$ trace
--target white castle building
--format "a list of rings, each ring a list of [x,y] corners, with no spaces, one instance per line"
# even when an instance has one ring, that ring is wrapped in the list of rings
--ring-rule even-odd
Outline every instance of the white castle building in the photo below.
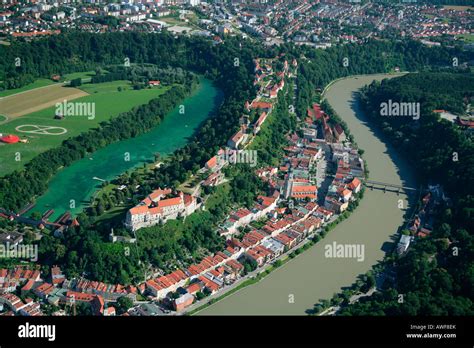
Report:
[[[172,189],[157,189],[150,194],[136,206],[132,208],[127,212],[125,224],[126,228],[132,231],[135,231],[141,228],[155,225],[161,222],[165,222],[170,219],[175,219],[179,216],[187,216],[194,212],[197,207],[196,198],[188,194],[184,194],[183,192],[178,192],[177,196],[172,196]]]

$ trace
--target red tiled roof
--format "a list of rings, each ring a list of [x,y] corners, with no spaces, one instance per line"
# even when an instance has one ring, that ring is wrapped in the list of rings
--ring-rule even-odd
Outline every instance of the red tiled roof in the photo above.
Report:
[[[31,280],[28,280],[26,284],[21,288],[21,291],[27,291],[31,290],[35,282],[33,279],[29,279]]]
[[[317,190],[317,187],[314,185],[303,185],[299,186],[293,186],[292,189],[293,192],[313,192]]]
[[[142,205],[140,206],[136,206],[130,209],[130,214],[134,215],[139,214],[144,214],[149,210],[148,206]]]
[[[197,283],[192,283],[194,284],[189,285],[186,289],[188,293],[193,294],[201,290],[201,286]]]
[[[217,156],[215,156],[213,157],[206,162],[206,167],[211,169],[215,167],[217,163]]]
[[[264,109],[268,109],[272,108],[272,104],[267,102],[252,102],[252,105],[251,103],[250,108],[255,109],[259,109],[257,108]]]
[[[163,207],[167,207],[175,205],[178,205],[182,203],[181,197],[173,197],[175,198],[164,199],[159,201],[158,203],[158,207],[163,208]]]
[[[240,130],[236,132],[231,138],[231,140],[235,143],[237,143],[244,135],[242,131]]]
[[[353,190],[360,186],[361,183],[359,179],[358,178],[354,178],[350,184],[347,186],[352,190]]]

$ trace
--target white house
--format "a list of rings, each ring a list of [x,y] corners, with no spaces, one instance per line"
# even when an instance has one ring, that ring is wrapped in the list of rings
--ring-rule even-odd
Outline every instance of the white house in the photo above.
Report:
[[[195,197],[180,192],[175,196],[173,197],[171,189],[157,189],[150,194],[139,204],[128,211],[126,217],[125,226],[130,230],[135,231],[141,228],[155,225],[161,222],[165,222],[170,219],[175,219],[179,216],[186,216],[191,214],[197,209],[197,203]]]

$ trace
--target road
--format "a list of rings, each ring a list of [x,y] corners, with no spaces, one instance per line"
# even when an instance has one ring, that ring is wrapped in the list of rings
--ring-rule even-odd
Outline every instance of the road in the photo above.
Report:
[[[390,193],[377,190],[366,190],[364,197],[355,212],[346,220],[341,223],[321,241],[298,257],[280,267],[256,284],[246,287],[201,311],[199,315],[303,315],[322,299],[328,299],[355,281],[359,275],[364,274],[382,259],[387,251],[391,250],[396,243],[398,230],[403,224],[405,215],[410,207],[408,197],[403,194]],[[365,150],[364,157],[370,171],[370,179],[397,184],[405,184],[416,187],[411,169],[405,161],[397,155],[395,149],[385,143],[381,135],[371,127],[355,100],[355,94],[358,89],[374,80],[393,77],[393,75],[372,75],[355,77],[337,81],[327,89],[326,98],[341,118],[345,120],[360,148]],[[338,244],[363,245],[365,251],[363,261],[358,261],[352,258],[331,258],[325,256],[325,246],[334,242]],[[404,208],[399,208],[400,199]]]

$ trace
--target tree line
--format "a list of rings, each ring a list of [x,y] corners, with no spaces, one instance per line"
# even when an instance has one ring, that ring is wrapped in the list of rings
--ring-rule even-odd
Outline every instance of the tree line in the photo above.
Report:
[[[461,63],[471,61],[474,57],[474,52],[467,52],[459,48],[445,47],[428,47],[416,41],[371,41],[365,45],[354,44],[332,47],[326,50],[314,50],[302,48],[300,53],[305,57],[301,62],[298,75],[298,90],[296,104],[296,109],[299,115],[305,115],[307,107],[315,100],[328,83],[338,78],[354,75],[392,72],[397,68],[401,71],[422,71],[427,70],[448,71],[467,71],[461,67]],[[457,58],[458,66],[453,68],[453,58]]]
[[[209,40],[198,38],[175,38],[167,34],[147,35],[134,33],[110,34],[97,36],[83,33],[66,34],[67,39],[59,36],[29,43],[17,43],[10,46],[12,51],[0,53],[13,56],[21,52],[28,54],[32,50],[44,55],[57,54],[48,67],[44,66],[32,56],[26,58],[24,70],[34,72],[36,76],[43,76],[58,71],[62,74],[71,71],[122,63],[120,57],[129,56],[131,62],[155,64],[162,71],[168,71],[170,67],[199,73],[213,80],[224,93],[223,101],[209,120],[205,122],[185,147],[176,151],[142,186],[146,188],[173,186],[189,177],[192,172],[204,164],[231,135],[238,126],[238,120],[246,100],[252,99],[255,94],[253,83],[253,56],[259,53],[250,46],[232,38],[219,45],[215,45]],[[223,218],[225,203],[214,207],[211,212],[198,214],[181,225],[173,226],[157,226],[143,232],[143,237],[139,237],[140,249],[125,256],[124,245],[107,243],[111,224],[98,226],[92,225],[94,219],[84,213],[79,216],[81,226],[69,229],[63,239],[46,236],[40,241],[40,263],[45,264],[61,264],[69,277],[85,271],[88,277],[105,281],[125,283],[140,280],[143,271],[139,261],[161,267],[166,270],[190,262],[190,258],[221,249],[223,240],[212,230],[209,218]],[[32,197],[28,191],[37,195],[46,189],[48,181],[57,165],[65,165],[98,148],[97,139],[113,139],[117,141],[124,137],[134,136],[150,125],[153,120],[140,118],[156,112],[145,105],[139,116],[134,109],[131,115],[133,127],[125,117],[118,116],[114,124],[103,123],[92,141],[84,134],[63,143],[67,151],[54,149],[38,156],[28,164],[24,170],[3,178],[0,184],[0,206],[17,209],[25,204]],[[237,193],[240,188],[236,183],[235,195],[245,197]],[[183,95],[175,95],[176,102],[182,99]],[[77,60],[77,65],[66,63]],[[55,47],[48,51],[47,47]],[[142,195],[149,193],[140,191]],[[184,87],[177,86],[183,91]]]
[[[175,38],[167,34],[157,35],[148,35],[136,33],[112,33],[104,35],[96,35],[76,32],[27,43],[16,42],[0,52],[7,72],[15,68],[5,64],[17,56],[22,56],[22,71],[40,77],[59,72],[62,74],[94,65],[121,64],[122,57],[126,57],[132,62],[150,62],[167,70],[169,66],[195,71],[215,80],[225,95],[223,103],[211,119],[205,123],[187,146],[177,151],[173,156],[178,160],[172,161],[155,174],[155,182],[157,186],[168,186],[177,181],[184,181],[191,171],[209,159],[226,140],[237,126],[239,114],[243,108],[242,100],[249,99],[254,92],[251,82],[252,61],[253,53],[249,47],[243,48],[234,40],[229,40],[224,44],[215,47],[209,40],[198,38]],[[46,151],[36,157],[26,165],[24,170],[13,173],[0,179],[0,206],[8,209],[17,210],[46,190],[48,182],[58,167],[64,166],[109,143],[105,139],[116,141],[135,136],[149,129],[155,119],[146,117],[155,107],[164,108],[151,102],[148,106],[142,106],[135,116],[126,118],[118,117],[112,123],[102,124],[98,134],[92,137],[87,133],[65,141],[60,147]],[[160,98],[163,106],[167,105],[166,99],[182,99],[184,94],[179,95],[179,86]],[[142,123],[135,121],[144,119]]]
[[[105,122],[101,122],[100,127],[93,129],[64,141],[59,147],[48,150],[38,155],[25,165],[24,169],[4,176],[0,181],[0,207],[11,210],[18,210],[28,202],[32,201],[34,197],[43,193],[47,188],[48,182],[57,172],[60,168],[65,167],[91,153],[112,143],[142,134],[159,124],[166,114],[174,108],[191,91],[178,84],[172,87],[159,97],[151,100],[148,104],[139,106],[128,112],[122,113],[117,117]]]
[[[392,266],[396,274],[395,281],[387,281],[382,290],[342,310],[341,315],[472,315],[474,311],[474,279],[472,271],[474,267],[474,194],[471,182],[474,174],[474,159],[472,155],[474,148],[471,136],[455,124],[440,118],[438,114],[432,112],[433,108],[443,108],[453,112],[464,112],[467,101],[472,101],[474,89],[474,77],[465,74],[426,73],[422,74],[410,74],[403,77],[371,84],[364,89],[360,99],[363,107],[375,126],[383,132],[387,138],[411,163],[421,181],[426,184],[441,184],[451,201],[442,203],[436,209],[435,222],[432,231],[428,237],[418,239],[411,246],[406,256],[400,258],[391,256],[385,264]],[[389,99],[396,101],[405,100],[421,100],[421,118],[417,121],[403,117],[380,117],[380,103]]]

